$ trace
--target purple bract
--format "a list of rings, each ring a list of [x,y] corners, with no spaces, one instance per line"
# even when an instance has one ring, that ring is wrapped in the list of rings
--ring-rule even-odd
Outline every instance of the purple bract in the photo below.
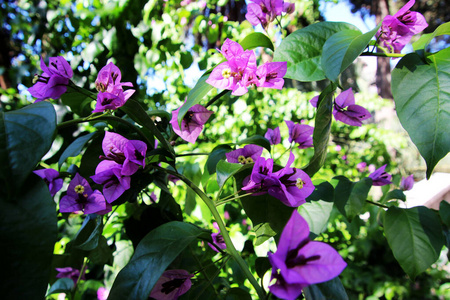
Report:
[[[410,175],[406,177],[402,177],[400,185],[400,189],[404,190],[402,191],[407,191],[412,189],[414,184],[414,177],[412,173],[411,175]]]
[[[336,97],[334,105],[333,114],[336,120],[340,121],[346,124],[354,126],[362,126],[362,121],[371,117],[371,114],[363,107],[355,104],[354,93],[353,95],[352,87],[342,92]]]
[[[200,104],[196,104],[190,108],[185,115],[181,123],[181,130],[178,121],[178,117],[179,111],[181,107],[176,110],[172,111],[172,118],[170,122],[172,126],[175,133],[183,139],[191,143],[195,143],[203,128],[203,126],[207,121],[213,112],[208,110]]]
[[[185,293],[190,289],[192,284],[190,279],[194,276],[185,270],[166,270],[157,281],[149,295],[150,299],[163,300],[175,300],[179,297]]]
[[[276,145],[280,143],[281,143],[281,138],[279,126],[274,129],[268,128],[268,129],[265,135],[263,136],[267,139],[268,139],[271,145]]]
[[[46,184],[48,185],[50,193],[52,197],[62,188],[63,183],[63,179],[58,177],[60,176],[59,172],[53,169],[39,169],[41,170],[36,170],[32,172],[34,173],[43,179]]]
[[[383,166],[379,168],[369,175],[370,178],[372,178],[372,185],[375,186],[382,186],[387,185],[393,183],[391,182],[392,176],[386,172],[385,173],[385,169],[387,165],[383,165]]]
[[[247,145],[242,148],[238,149],[235,150],[225,154],[228,162],[233,163],[237,163],[246,164],[253,163],[260,157],[262,153],[264,148],[260,146],[256,145],[253,145],[249,144],[251,145]]]
[[[292,121],[288,121],[286,120],[285,122],[289,130],[289,142],[293,143],[293,141],[299,144],[297,148],[302,149],[308,148],[313,146],[313,139],[312,135],[314,131],[314,127],[308,125],[295,123]]]

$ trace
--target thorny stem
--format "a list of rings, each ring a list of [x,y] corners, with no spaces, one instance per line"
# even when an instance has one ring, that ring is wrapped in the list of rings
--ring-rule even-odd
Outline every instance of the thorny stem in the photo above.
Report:
[[[368,200],[365,201],[367,202],[374,205],[384,208],[388,209],[389,207],[385,205],[375,202]]]
[[[168,173],[173,175],[177,177],[188,185],[204,202],[210,210],[218,225],[222,236],[227,247],[226,250],[233,258],[237,263],[255,289],[260,299],[266,299],[266,295],[264,290],[262,288],[258,283],[249,269],[248,266],[234,246],[229,235],[224,223],[213,201],[196,185],[183,175],[177,172],[154,165],[154,168]]]

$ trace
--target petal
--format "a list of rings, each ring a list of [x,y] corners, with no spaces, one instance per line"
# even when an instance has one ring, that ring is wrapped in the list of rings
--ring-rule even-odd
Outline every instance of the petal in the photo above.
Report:
[[[88,197],[87,202],[85,206],[84,213],[86,214],[97,213],[101,211],[103,211],[107,209],[106,204],[107,204],[104,196],[97,190],[96,190]]]
[[[339,107],[343,108],[353,104],[355,104],[354,94],[353,93],[352,88],[350,88],[342,92],[336,97],[335,102]]]
[[[59,204],[60,212],[62,213],[66,213],[78,211],[82,211],[83,210],[83,206],[82,205],[78,203],[76,199],[68,195],[66,195],[61,199]]]
[[[224,57],[228,60],[229,60],[238,56],[239,56],[244,53],[244,51],[242,47],[239,43],[233,41],[227,38],[222,46],[220,51]]]
[[[275,254],[280,257],[285,261],[287,255],[290,250],[298,248],[299,245],[308,241],[309,241],[309,232],[310,234],[309,226],[305,219],[299,214],[297,210],[294,210],[290,218],[285,226],[283,230],[278,244],[278,248]]]
[[[106,131],[105,134],[102,144],[102,148],[105,155],[108,156],[111,152],[116,153],[124,153],[124,149],[129,140],[118,134],[112,132]]]

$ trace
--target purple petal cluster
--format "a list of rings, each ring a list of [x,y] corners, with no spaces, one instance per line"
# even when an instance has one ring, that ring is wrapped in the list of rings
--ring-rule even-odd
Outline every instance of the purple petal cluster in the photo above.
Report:
[[[56,276],[56,278],[69,278],[73,280],[73,281],[75,285],[80,275],[80,271],[71,267],[66,267],[64,268],[55,268],[58,273]],[[83,272],[83,274],[81,277],[82,280],[85,280],[85,275]]]
[[[411,175],[410,175],[406,177],[402,177],[400,185],[400,189],[404,190],[402,191],[407,191],[412,189],[414,185],[414,178],[412,173]]]
[[[214,251],[219,252],[216,246],[223,250],[226,249],[226,244],[224,240],[222,235],[220,234],[220,230],[217,223],[215,221],[213,224],[214,228],[219,232],[214,232],[211,234],[212,240],[214,244],[208,243],[208,244]]]
[[[294,142],[298,143],[298,147],[299,149],[303,149],[308,148],[313,146],[313,139],[312,135],[314,131],[314,127],[308,125],[295,123],[292,121],[288,121],[286,120],[285,122],[288,128],[289,132],[289,141],[290,143]]]
[[[35,84],[31,87],[27,89],[33,97],[37,98],[34,102],[39,102],[49,98],[56,99],[60,98],[62,94],[63,94],[67,91],[67,87],[71,78],[73,77],[73,72],[68,62],[62,57],[50,57],[48,68],[45,64],[41,56],[40,66],[43,72],[41,75],[37,75]]]
[[[248,21],[253,25],[256,26],[260,23],[265,29],[269,23],[276,19],[276,17],[282,15],[283,12],[290,14],[294,12],[295,8],[295,4],[293,3],[286,2],[282,0],[252,0],[247,6],[247,12],[245,16]]]
[[[274,129],[268,128],[268,129],[265,135],[263,136],[267,139],[268,139],[271,145],[276,145],[281,143],[281,138],[279,126]]]
[[[403,6],[394,16],[389,15],[384,18],[380,29],[378,33],[378,39],[381,47],[385,48],[390,52],[399,53],[410,40],[412,36],[424,30],[428,25],[423,15],[417,12],[410,11],[410,8],[415,4],[415,0],[411,0]]]
[[[286,205],[292,207],[297,207],[306,202],[305,200],[314,190],[314,186],[310,178],[306,173],[299,169],[290,167],[294,160],[294,156],[291,151],[286,167],[274,173],[273,172],[273,159],[266,159],[262,157],[258,158],[252,170],[251,176],[244,181],[244,185],[243,190],[259,195],[267,193],[276,198]]]
[[[385,169],[387,165],[383,165],[383,166],[377,169],[372,173],[368,176],[373,180],[372,185],[375,186],[382,186],[386,185],[391,184],[392,175],[388,174],[385,170]]]
[[[109,204],[114,201],[130,188],[131,177],[139,168],[139,166],[145,167],[145,161],[147,146],[144,142],[137,140],[129,140],[118,134],[110,132],[105,132],[105,136],[102,143],[102,147],[104,155],[100,156],[102,160],[97,167],[94,176],[91,176],[92,180],[98,184],[103,184],[103,194]]]
[[[248,86],[253,85],[277,89],[281,89],[285,83],[283,77],[287,71],[287,62],[269,62],[257,67],[255,53],[251,50],[243,50],[242,46],[236,42],[226,39],[220,51],[223,54],[227,61],[220,64],[214,68],[206,82],[211,85],[217,88],[231,90],[233,95],[239,96],[248,92]]]
[[[298,212],[294,210],[281,235],[276,252],[267,254],[272,267],[272,280],[276,279],[275,283],[269,287],[270,291],[276,296],[281,299],[294,300],[301,294],[303,288],[313,284],[324,282],[332,279],[340,274],[345,268],[347,264],[345,262],[335,249],[323,242],[310,241],[309,236],[309,227],[307,223]]]
[[[50,193],[52,197],[62,188],[63,183],[63,179],[58,177],[60,176],[59,172],[53,169],[39,169],[41,170],[36,170],[32,172],[34,173],[43,179],[46,184],[48,185]]]
[[[184,294],[190,289],[192,284],[190,279],[194,276],[185,270],[180,269],[178,270],[166,270],[157,281],[150,294],[148,299],[167,300],[175,300],[179,297]]]
[[[95,82],[96,87],[99,92],[97,96],[97,101],[95,109],[92,111],[93,113],[102,112],[106,110],[114,110],[124,105],[129,98],[134,94],[135,90],[131,89],[124,91],[123,86],[132,87],[132,82],[121,82],[121,74],[120,69],[111,62],[104,66],[100,71]]]
[[[251,145],[247,145],[242,148],[238,149],[235,150],[225,154],[228,162],[233,163],[248,164],[253,163],[260,157],[262,153],[264,148],[260,146],[249,144]]]
[[[181,129],[178,122],[178,117],[179,111],[181,107],[173,111],[172,112],[172,118],[170,122],[175,133],[183,139],[191,143],[195,143],[203,128],[203,126],[207,121],[213,112],[208,110],[200,104],[196,104],[190,108],[185,115],[181,123]]]
[[[82,211],[87,214],[95,213],[101,215],[105,214],[111,211],[111,205],[105,201],[105,197],[97,190],[93,191],[86,179],[81,176],[77,173],[72,180],[69,185],[67,190],[67,194],[61,200],[59,204],[60,208],[60,212],[65,213],[80,211]]]
[[[346,124],[354,126],[361,126],[363,121],[371,117],[371,115],[368,110],[361,106],[355,104],[354,93],[353,95],[352,87],[340,93],[336,98],[334,104],[333,114],[336,120],[340,121]]]

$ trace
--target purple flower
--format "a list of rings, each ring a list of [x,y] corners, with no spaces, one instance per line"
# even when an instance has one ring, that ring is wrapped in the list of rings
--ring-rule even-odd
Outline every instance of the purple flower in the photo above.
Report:
[[[410,40],[413,35],[419,33],[428,26],[423,15],[417,12],[413,12],[409,10],[415,3],[415,0],[411,0],[403,6],[394,16],[388,15],[383,19],[381,27],[378,33],[378,39],[381,47],[386,48],[389,52],[400,53],[403,48]]]
[[[109,295],[109,290],[104,287],[100,287],[99,289],[98,287],[97,294],[97,300],[107,300],[107,299]]]
[[[95,171],[95,175],[91,176],[91,179],[98,184],[103,185],[103,194],[107,202],[111,203],[119,198],[124,192],[130,188],[130,184],[131,180],[130,176],[123,175],[122,170],[123,166],[113,161],[109,160],[105,160],[100,162]]]
[[[402,177],[400,185],[400,189],[404,190],[402,191],[407,191],[412,189],[414,184],[414,179],[413,174],[412,174],[407,177]]]
[[[207,121],[213,112],[208,110],[200,104],[196,104],[190,108],[185,115],[181,123],[181,130],[178,121],[178,117],[179,111],[181,107],[173,111],[172,112],[172,118],[170,122],[172,126],[175,133],[183,139],[191,143],[195,143],[203,128],[203,126]]]
[[[382,186],[387,185],[393,183],[391,182],[392,176],[386,172],[385,173],[385,169],[387,165],[386,164],[376,170],[368,176],[373,179],[372,185],[375,186]]]
[[[359,172],[364,172],[366,170],[367,164],[366,162],[361,162],[356,165],[358,166],[356,166]]]
[[[179,297],[185,293],[190,289],[192,284],[190,279],[194,276],[185,270],[166,270],[157,281],[150,294],[150,299],[165,300],[175,300]]]
[[[63,179],[58,177],[60,176],[59,172],[53,169],[39,169],[41,170],[36,170],[32,172],[34,173],[43,179],[46,184],[48,185],[50,193],[52,197],[62,188],[63,183]]]
[[[282,89],[284,84],[284,80],[283,78],[287,71],[287,62],[269,62],[259,66],[256,72],[257,80],[257,86],[278,89]]]
[[[289,121],[285,120],[287,127],[288,125],[289,133],[289,142],[291,143],[294,141],[299,144],[297,148],[302,149],[308,148],[313,146],[313,139],[312,135],[314,131],[314,127],[307,125],[295,123],[293,121]]]
[[[80,275],[80,271],[78,269],[74,269],[71,267],[66,267],[64,268],[54,268],[59,272],[56,276],[56,278],[69,278],[73,280],[73,281],[75,285]],[[83,274],[81,277],[82,280],[85,280],[85,275],[83,272]]]
[[[346,124],[354,126],[362,126],[362,121],[371,117],[371,114],[363,107],[355,104],[354,94],[353,96],[352,88],[342,92],[337,96],[335,100],[333,114],[336,120],[340,121]]]
[[[67,194],[61,199],[59,204],[60,208],[60,212],[65,213],[78,211],[82,211],[86,214],[96,213],[100,215],[106,214],[111,211],[111,206],[108,202],[107,204],[104,197],[98,190],[93,191],[87,181],[77,173],[70,183],[67,190]]]
[[[35,84],[28,89],[32,96],[36,98],[35,102],[39,102],[49,98],[57,99],[61,97],[61,95],[65,93],[70,80],[73,76],[73,72],[68,62],[62,57],[50,57],[49,62],[49,67],[47,67],[41,57],[40,67],[44,73],[40,75],[37,75],[37,80]]]
[[[245,16],[250,23],[255,26],[260,24],[264,27],[267,27],[268,23],[272,22],[278,16],[285,12],[289,14],[295,10],[295,4],[293,3],[286,2],[282,0],[252,0],[252,2],[247,5],[247,12]]]
[[[319,95],[318,95],[314,97],[310,100],[309,101],[312,106],[317,108],[317,106],[319,99]]]
[[[292,207],[297,207],[306,202],[305,200],[314,190],[314,186],[310,178],[306,173],[299,169],[290,167],[294,160],[294,156],[291,151],[287,166],[274,173],[273,172],[273,159],[258,158],[252,170],[251,176],[244,181],[242,189],[256,195],[260,195],[266,193],[278,199],[286,205]]]
[[[236,163],[247,164],[253,163],[260,157],[262,153],[264,148],[260,146],[249,144],[251,145],[247,145],[242,148],[238,149],[235,150],[225,154],[228,162],[232,163]]]
[[[281,143],[281,138],[279,126],[274,129],[268,128],[268,129],[265,135],[263,136],[267,139],[268,139],[271,145],[276,145],[280,143]]]
[[[106,110],[115,110],[120,107],[123,106],[135,91],[130,89],[124,92],[120,87],[109,92],[101,92],[97,95],[97,99],[96,106],[92,113],[102,112]]]
[[[95,82],[96,87],[99,92],[107,92],[111,93],[115,90],[120,89],[124,86],[132,87],[132,82],[127,82],[121,83],[121,72],[119,68],[111,62],[110,62],[100,70],[98,74],[97,78]],[[134,94],[134,89],[133,92]]]
[[[105,132],[105,136],[102,143],[102,148],[105,156],[100,156],[101,159],[106,160],[114,161],[118,164],[123,166],[121,169],[122,175],[130,176],[136,172],[140,166],[145,167],[145,158],[147,149],[147,145],[143,142],[138,140],[129,140],[118,134],[110,132]]]
[[[223,237],[220,233],[220,230],[217,223],[215,222],[214,221],[213,225],[216,230],[218,230],[218,232],[213,232],[211,235],[214,245],[213,245],[210,243],[207,244],[214,250],[214,251],[219,252],[216,246],[223,250],[226,249],[226,245],[224,241]]]
[[[294,300],[300,295],[303,288],[312,284],[316,284],[330,280],[337,276],[344,270],[347,265],[337,251],[326,243],[313,241],[309,241],[309,228],[308,224],[298,212],[294,210],[280,237],[277,251],[274,253],[269,252],[268,257],[272,267],[272,279],[276,279],[275,283],[269,287],[270,291],[276,296],[283,299]]]

